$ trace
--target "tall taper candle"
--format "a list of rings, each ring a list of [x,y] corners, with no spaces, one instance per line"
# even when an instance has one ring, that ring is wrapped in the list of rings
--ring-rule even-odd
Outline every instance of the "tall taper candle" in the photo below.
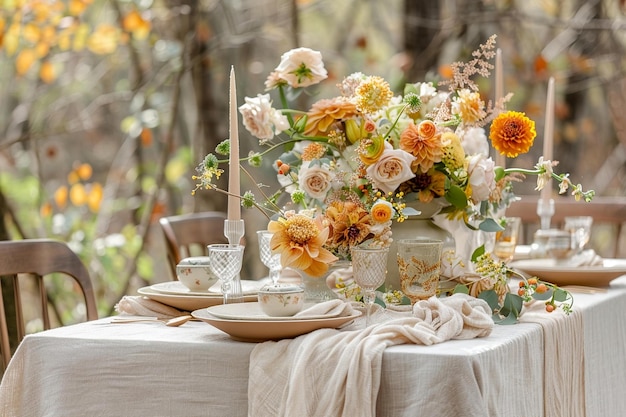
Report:
[[[503,75],[502,52],[500,48],[496,49],[495,70],[495,89],[494,106],[503,96]],[[496,151],[496,157],[495,164],[504,168],[506,167],[506,157],[500,154],[500,152]]]
[[[227,216],[228,220],[239,220],[241,217],[241,211],[240,198],[235,196],[240,196],[240,181],[239,158],[239,149],[237,104],[236,85],[234,67],[231,65],[230,80],[229,117],[230,125],[229,129],[230,139],[229,174],[228,193],[229,191],[228,202],[228,207]]]
[[[543,143],[543,159],[552,161],[553,157],[554,116],[555,102],[555,81],[553,77],[549,78],[545,112],[545,121]],[[551,185],[552,181],[550,180],[541,191],[541,199],[545,201],[549,200],[551,197]]]

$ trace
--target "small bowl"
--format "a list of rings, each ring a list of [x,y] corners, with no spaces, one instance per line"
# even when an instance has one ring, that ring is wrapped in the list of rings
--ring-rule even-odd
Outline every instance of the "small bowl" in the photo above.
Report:
[[[304,303],[304,289],[298,285],[286,284],[269,284],[262,287],[258,293],[258,301],[263,312],[269,316],[276,317],[289,317],[294,315],[302,310]]]
[[[182,259],[176,266],[177,279],[186,287],[193,291],[206,291],[218,281],[218,277],[214,275],[209,265],[209,256],[200,256],[198,257],[191,257]]]

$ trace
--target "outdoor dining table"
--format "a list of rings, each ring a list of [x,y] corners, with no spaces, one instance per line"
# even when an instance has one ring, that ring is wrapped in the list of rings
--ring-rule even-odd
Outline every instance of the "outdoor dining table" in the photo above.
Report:
[[[232,340],[228,335],[206,323],[193,321],[178,327],[168,327],[160,323],[111,324],[111,317],[64,327],[27,336],[17,350],[2,380],[0,388],[0,416],[185,416],[243,417],[256,415],[248,409],[248,382],[250,355],[257,344]],[[556,382],[544,380],[546,366],[559,352],[546,350],[545,335],[541,323],[523,321],[514,325],[496,325],[488,337],[465,340],[453,340],[429,346],[417,345],[397,345],[384,350],[381,383],[376,408],[378,416],[481,416],[538,417],[555,415],[547,408],[546,386]],[[575,308],[582,316],[580,338],[584,355],[580,361],[584,398],[576,399],[581,408],[577,415],[592,417],[623,415],[626,405],[626,275],[611,282],[610,287],[591,293],[575,293]],[[555,383],[568,384],[573,381],[562,380]],[[567,323],[567,317],[556,323]]]

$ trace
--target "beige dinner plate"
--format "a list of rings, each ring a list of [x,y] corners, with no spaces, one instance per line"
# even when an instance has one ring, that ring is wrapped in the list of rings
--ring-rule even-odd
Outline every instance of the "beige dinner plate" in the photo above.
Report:
[[[220,288],[221,284],[218,280],[211,288],[205,291],[191,290],[179,281],[167,281],[151,285],[150,288],[155,291],[160,293],[187,296],[205,296],[209,295],[216,296],[221,296]],[[261,287],[264,285],[264,282],[249,280],[241,280],[242,291],[244,295],[256,295]]]
[[[508,266],[560,286],[571,285],[578,285],[596,287],[601,287],[608,286],[611,280],[626,274],[626,259],[603,259],[603,265],[591,266],[569,266],[561,264],[553,259],[529,259],[511,262]]]
[[[149,298],[167,305],[186,311],[192,311],[224,303],[223,302],[223,298],[221,294],[191,295],[182,295],[162,293],[155,290],[149,286],[138,289],[138,293]],[[252,295],[244,295],[244,301],[248,302],[257,301],[257,294]]]
[[[323,328],[338,328],[353,320],[361,315],[361,311],[355,311],[353,315],[345,316],[324,318],[306,319],[289,319],[265,321],[253,320],[231,320],[218,318],[210,314],[208,308],[204,308],[191,312],[192,316],[213,326],[226,333],[234,340],[249,342],[261,342],[269,340],[290,339]]]

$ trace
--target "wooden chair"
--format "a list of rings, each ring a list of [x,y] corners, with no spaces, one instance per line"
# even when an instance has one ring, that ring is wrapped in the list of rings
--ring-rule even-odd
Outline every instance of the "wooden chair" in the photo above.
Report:
[[[626,237],[622,235],[626,221],[626,197],[595,197],[591,202],[577,201],[572,197],[555,197],[555,213],[551,220],[552,227],[562,227],[564,223],[564,218],[568,216],[591,216],[594,220],[592,231],[591,246],[603,256],[616,258],[621,257],[626,257],[626,247],[623,242]],[[506,216],[518,217],[522,218],[522,243],[528,244],[532,242],[534,232],[539,228],[539,218],[536,212],[538,196],[521,196],[521,200],[512,203],[506,212]]]
[[[86,320],[96,320],[98,316],[93,286],[88,271],[78,256],[63,242],[47,239],[29,239],[16,241],[0,241],[0,275],[4,281],[7,288],[0,297],[0,347],[5,370],[13,351],[26,335],[24,307],[31,309],[33,305],[27,302],[20,289],[20,282],[24,283],[23,278],[29,276],[34,277],[34,287],[36,296],[39,300],[39,308],[44,330],[52,328],[49,311],[49,295],[46,289],[44,278],[53,274],[61,274],[73,278],[84,298],[86,313]],[[5,301],[6,293],[11,293],[15,313],[7,315],[12,308],[5,309]],[[14,340],[18,342],[11,346],[10,339],[10,329],[15,332]],[[15,318],[15,328],[11,319]]]
[[[191,256],[200,256],[208,254],[207,245],[215,243],[229,243],[224,234],[224,221],[226,218],[226,214],[222,212],[212,211],[207,212],[194,213],[160,218],[159,222],[164,235],[168,261],[172,275],[172,279],[176,281],[176,266],[183,258]]]

